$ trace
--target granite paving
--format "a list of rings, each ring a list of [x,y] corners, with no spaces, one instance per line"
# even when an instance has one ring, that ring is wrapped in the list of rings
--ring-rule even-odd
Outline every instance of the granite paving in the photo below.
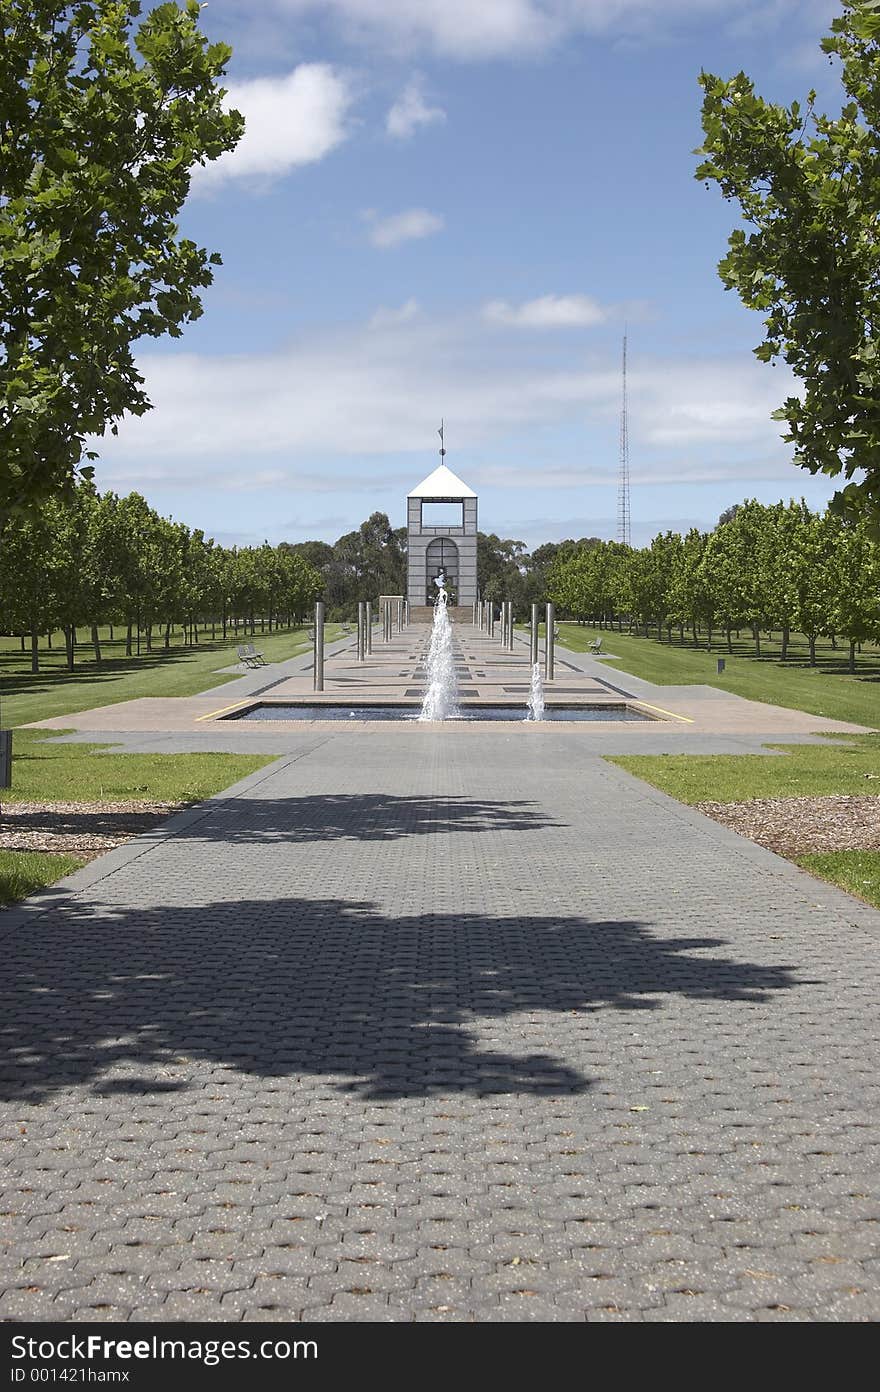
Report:
[[[509,726],[323,730],[288,734],[289,752],[241,784],[105,857],[0,919],[5,982],[0,1013],[3,1183],[0,1318],[33,1320],[396,1321],[872,1321],[880,1318],[879,913],[605,763],[577,730]]]

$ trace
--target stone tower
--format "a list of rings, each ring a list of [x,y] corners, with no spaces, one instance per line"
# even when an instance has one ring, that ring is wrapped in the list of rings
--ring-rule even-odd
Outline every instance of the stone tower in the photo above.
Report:
[[[451,601],[451,616],[469,620],[477,595],[477,495],[442,462],[427,478],[408,494],[407,521],[408,565],[407,595],[412,619],[429,619],[436,592],[434,578],[442,571],[446,577]],[[455,504],[460,511],[450,520],[435,522],[431,516],[431,504]]]

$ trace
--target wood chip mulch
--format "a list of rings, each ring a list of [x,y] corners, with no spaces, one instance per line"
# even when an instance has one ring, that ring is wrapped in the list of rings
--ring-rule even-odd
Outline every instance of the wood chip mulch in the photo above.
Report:
[[[175,802],[120,801],[96,803],[68,802],[4,802],[0,811],[0,849],[71,854],[87,861],[160,824],[186,804]]]
[[[696,804],[697,810],[750,839],[785,857],[845,850],[880,850],[880,795],[829,795],[824,796],[759,799],[735,803],[704,802]]]

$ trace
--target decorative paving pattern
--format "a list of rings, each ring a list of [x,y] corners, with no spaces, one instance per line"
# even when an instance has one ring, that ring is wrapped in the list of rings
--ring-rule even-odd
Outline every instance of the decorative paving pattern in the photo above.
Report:
[[[557,725],[537,740],[495,727],[476,739],[445,729],[402,741],[398,727],[302,740],[298,753],[72,877],[71,890],[0,918],[7,985],[2,998],[2,1317],[19,1319],[468,1320],[873,1320],[880,1317],[878,1150],[878,934],[880,915],[590,755],[577,735]]]

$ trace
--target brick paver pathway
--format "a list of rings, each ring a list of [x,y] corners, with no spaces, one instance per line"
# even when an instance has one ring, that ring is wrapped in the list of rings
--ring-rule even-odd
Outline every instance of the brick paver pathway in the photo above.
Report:
[[[3,948],[10,981],[3,1002],[3,1318],[488,1320],[878,1318],[878,914],[604,764],[562,729],[536,741],[498,727],[480,740],[449,729],[401,741],[393,727],[368,739],[343,728],[255,776],[242,794],[182,820],[173,836],[135,849],[123,866],[6,932]]]

